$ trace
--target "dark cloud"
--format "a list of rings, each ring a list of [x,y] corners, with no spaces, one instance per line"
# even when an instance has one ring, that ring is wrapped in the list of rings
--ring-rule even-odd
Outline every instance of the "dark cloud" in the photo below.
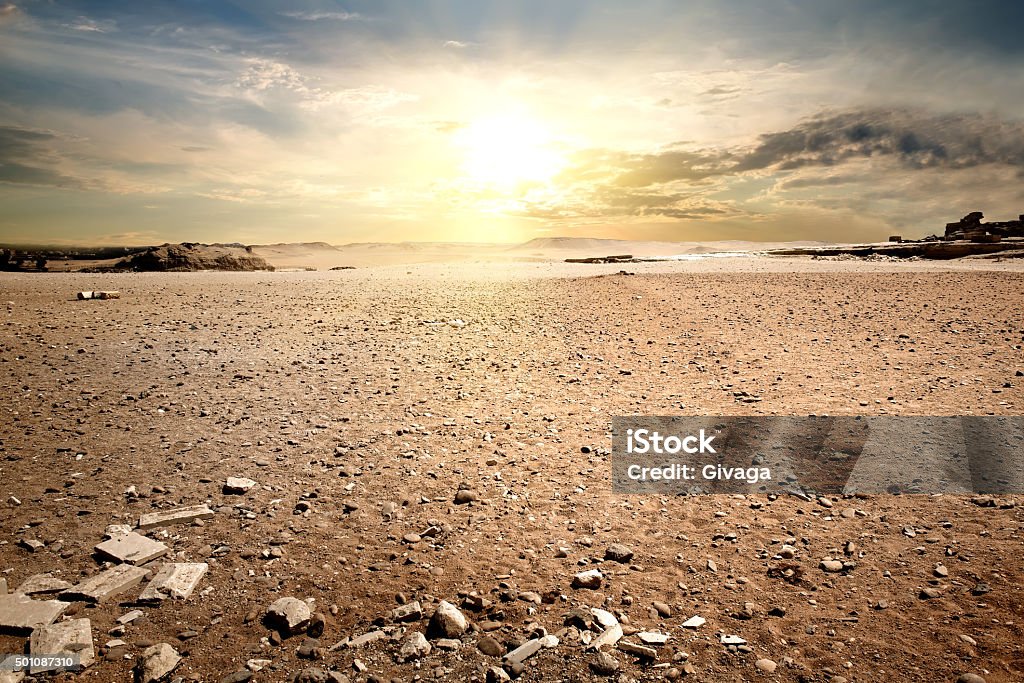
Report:
[[[790,130],[762,135],[759,144],[737,163],[732,171],[737,172],[775,167],[784,170],[810,166],[834,166],[851,159],[871,157],[893,157],[908,169],[937,168],[963,169],[988,164],[1002,164],[1024,169],[1024,123],[1008,121],[985,115],[932,115],[906,110],[885,110],[873,109],[819,116],[801,123]]]
[[[66,176],[48,166],[47,162],[52,156],[47,144],[57,142],[58,136],[52,132],[11,126],[0,126],[0,183],[31,185],[38,185],[80,188],[81,184],[77,179]]]

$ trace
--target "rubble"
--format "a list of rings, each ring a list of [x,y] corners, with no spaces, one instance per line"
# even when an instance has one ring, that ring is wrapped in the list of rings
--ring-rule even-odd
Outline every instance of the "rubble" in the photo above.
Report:
[[[311,611],[306,602],[293,597],[282,597],[271,604],[266,611],[266,618],[269,625],[286,635],[301,632],[307,625],[311,617]]]
[[[256,482],[252,479],[236,477],[228,477],[223,488],[223,493],[229,495],[239,495],[247,493],[251,489],[256,486]]]
[[[82,600],[90,602],[101,602],[110,597],[125,591],[137,585],[150,575],[150,570],[126,564],[120,564],[103,571],[64,591],[60,595],[61,599],[69,601]]]
[[[55,600],[34,600],[22,594],[0,594],[0,631],[15,634],[24,634],[29,633],[35,628],[53,623],[70,606],[67,602]]]
[[[418,631],[414,631],[407,636],[399,651],[399,657],[400,661],[409,661],[421,658],[431,653],[432,647],[422,633]]]
[[[15,592],[29,596],[58,593],[71,587],[72,584],[56,577],[50,573],[33,575],[21,583]]]
[[[168,550],[167,545],[133,532],[122,536],[116,536],[95,546],[95,550],[100,554],[122,563],[137,565],[142,565],[166,554]]]
[[[460,610],[452,604],[442,600],[438,605],[431,619],[429,626],[429,632],[441,637],[458,638],[468,629],[468,622]]]
[[[572,587],[595,590],[601,587],[603,578],[602,574],[598,569],[593,569],[582,572],[576,574],[572,581]]]
[[[154,577],[140,595],[138,601],[142,603],[158,603],[169,598],[184,600],[190,596],[208,569],[208,563],[167,563],[162,566]]]
[[[33,656],[52,655],[63,655],[78,656],[78,667],[85,668],[94,663],[95,657],[90,620],[83,618],[63,621],[55,624],[40,627],[34,630],[30,639],[30,651]],[[53,670],[47,666],[31,666],[30,673],[35,674]]]
[[[212,518],[215,514],[206,504],[186,507],[144,514],[138,519],[138,529],[143,530],[164,526],[187,523],[200,519]]]
[[[137,683],[155,683],[170,673],[177,667],[181,660],[179,653],[171,646],[165,643],[158,643],[147,648],[143,651],[137,660],[135,671]]]

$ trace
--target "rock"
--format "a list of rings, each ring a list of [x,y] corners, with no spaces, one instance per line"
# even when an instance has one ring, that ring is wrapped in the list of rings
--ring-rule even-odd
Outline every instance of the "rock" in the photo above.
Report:
[[[933,571],[934,576],[940,578],[944,578],[948,577],[949,572],[946,566],[940,563],[936,565]]]
[[[668,634],[657,632],[644,631],[636,634],[636,637],[647,645],[664,645],[671,636]]]
[[[486,678],[486,683],[505,683],[511,680],[510,676],[501,667],[492,666],[487,669]]]
[[[230,674],[220,679],[219,683],[246,683],[253,678],[253,671],[247,670],[240,670]]]
[[[320,638],[323,634],[326,628],[326,619],[324,615],[320,613],[314,613],[311,617],[306,630],[308,636],[312,638]]]
[[[39,552],[45,548],[45,544],[35,539],[22,539],[19,543],[20,546],[32,553]]]
[[[85,580],[77,585],[62,592],[60,598],[66,601],[84,600],[90,602],[101,602],[112,596],[116,595],[137,585],[150,575],[150,570],[126,564],[121,564],[110,568]]]
[[[228,477],[223,487],[223,493],[229,495],[240,495],[246,493],[257,484],[255,481],[247,478],[233,477]]]
[[[71,587],[72,584],[56,577],[51,573],[33,575],[20,584],[15,592],[28,596],[45,594],[58,593]]]
[[[627,563],[633,558],[634,554],[631,549],[624,545],[616,543],[611,545],[606,549],[604,559],[607,561],[612,561],[622,563]]]
[[[83,618],[69,620],[50,625],[41,626],[34,630],[30,639],[30,651],[33,656],[77,655],[79,666],[83,668],[90,666],[95,660],[95,653],[93,643],[90,620]],[[34,666],[30,670],[31,675],[51,670],[50,666]]]
[[[169,598],[184,600],[190,596],[208,569],[208,563],[167,563],[162,566],[155,576],[139,596],[139,603],[158,603]]]
[[[722,634],[720,637],[720,643],[727,646],[734,645],[743,645],[747,644],[747,641],[739,636],[727,634]]]
[[[175,669],[181,660],[180,656],[174,648],[165,643],[159,643],[144,650],[138,659],[136,665],[136,678],[139,683],[150,683],[158,681]]]
[[[700,616],[694,616],[682,623],[682,627],[692,629],[696,629],[702,626],[706,623],[706,619]]]
[[[479,640],[477,646],[480,651],[488,656],[497,657],[503,656],[507,649],[498,641],[494,638],[488,635],[484,635]]]
[[[657,651],[653,648],[625,641],[620,640],[616,646],[618,650],[625,652],[641,659],[653,660],[657,658]]]
[[[576,574],[572,581],[572,587],[595,590],[601,587],[603,576],[601,572],[597,569],[593,569],[582,572]]]
[[[298,671],[291,679],[292,683],[331,683],[332,679],[327,671],[317,667],[313,667]]]
[[[117,262],[108,269],[114,272],[191,272],[208,270],[231,271],[257,271],[262,270],[273,271],[274,267],[261,257],[247,251],[243,246],[211,245],[184,242],[177,244],[168,244],[150,247],[144,251],[133,254]]]
[[[672,611],[669,605],[665,603],[656,601],[652,603],[652,606],[659,616],[666,618],[670,618],[672,615]]]
[[[770,659],[764,658],[755,661],[755,667],[759,670],[765,673],[774,673],[777,667],[776,662]]]
[[[418,631],[414,631],[406,637],[399,651],[399,659],[404,662],[416,660],[428,655],[431,651],[432,647],[423,634]]]
[[[114,537],[95,546],[95,550],[102,555],[121,563],[136,565],[144,564],[167,553],[167,545],[133,532],[126,535]]]
[[[941,590],[931,587],[926,587],[921,590],[919,594],[919,598],[923,600],[939,598],[942,594]]]
[[[606,629],[619,624],[618,620],[611,612],[598,608],[592,608],[590,612],[599,625],[604,629]]]
[[[614,674],[618,671],[619,665],[618,661],[613,658],[610,654],[603,652],[598,652],[589,662],[590,669],[596,674],[602,676],[610,676]]]
[[[544,647],[544,641],[540,638],[535,638],[528,641],[522,645],[509,652],[504,656],[503,661],[506,664],[518,663],[520,664],[540,650]]]
[[[844,566],[842,562],[837,560],[825,560],[820,563],[820,568],[827,573],[837,573],[842,571]]]
[[[468,627],[468,623],[465,617],[457,607],[446,601],[441,601],[434,613],[429,624],[429,631],[440,637],[456,638],[462,635]]]
[[[467,504],[477,500],[477,494],[469,489],[461,489],[456,494],[454,498],[454,503],[458,505]]]
[[[138,528],[142,530],[169,525],[187,523],[200,519],[213,518],[214,512],[206,505],[192,506],[145,514],[140,517],[138,523]]]
[[[390,612],[391,620],[400,623],[414,622],[422,619],[422,608],[419,601],[415,601],[395,608]]]
[[[962,673],[957,679],[957,683],[986,683],[986,679],[979,675],[972,673]]]
[[[323,659],[323,652],[320,646],[320,641],[316,638],[306,637],[296,650],[297,657],[307,659]]]
[[[267,608],[265,617],[269,625],[285,635],[295,634],[306,628],[311,617],[311,611],[306,602],[293,597],[282,597],[274,602]]]
[[[374,630],[353,638],[348,641],[348,648],[358,648],[386,638],[385,632],[381,630]]]
[[[621,624],[617,624],[606,629],[599,636],[592,640],[588,647],[591,650],[600,650],[606,646],[613,646],[623,637],[624,633]]]
[[[117,618],[116,621],[118,624],[125,625],[130,623],[145,615],[142,611],[137,609],[129,612]]]

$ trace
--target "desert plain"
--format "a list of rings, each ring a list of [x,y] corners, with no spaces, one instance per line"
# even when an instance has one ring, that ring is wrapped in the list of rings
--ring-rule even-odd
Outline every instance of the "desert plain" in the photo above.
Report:
[[[50,601],[115,564],[94,547],[150,514],[205,504],[209,516],[135,531],[166,548],[147,563],[148,579],[94,603],[65,593],[64,617],[89,620],[96,660],[80,674],[57,674],[56,680],[123,681],[162,643],[179,656],[167,681],[489,681],[511,676],[526,681],[1024,681],[1024,497],[1014,495],[626,496],[610,490],[610,423],[615,415],[1018,415],[1024,400],[1024,262],[883,262],[749,257],[619,265],[567,265],[556,260],[393,263],[332,272],[0,274],[2,420],[0,426],[0,580],[12,594],[31,576],[45,589],[30,599]],[[142,602],[139,595],[164,563],[207,564],[188,597]],[[267,608],[284,597],[302,602],[291,630]],[[25,653],[26,634],[0,635],[0,653]],[[119,300],[78,301],[77,290],[120,290]]]

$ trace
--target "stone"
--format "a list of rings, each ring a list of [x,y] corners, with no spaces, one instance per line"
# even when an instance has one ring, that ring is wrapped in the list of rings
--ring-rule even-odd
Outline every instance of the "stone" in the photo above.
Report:
[[[593,659],[590,660],[589,665],[590,669],[596,674],[602,676],[611,676],[617,672],[620,664],[608,653],[601,651],[596,654]]]
[[[15,594],[0,595],[0,631],[16,634],[28,634],[38,627],[51,624],[69,607],[68,603],[55,600],[33,600],[24,595],[15,593]]]
[[[486,678],[486,683],[505,683],[511,680],[511,677],[501,667],[492,666],[487,669]]]
[[[33,631],[30,640],[30,651],[33,656],[50,655],[64,655],[77,656],[79,667],[84,668],[95,662],[95,658],[90,619],[81,618],[68,620],[51,625],[41,626]],[[33,665],[30,670],[31,675],[52,670],[48,667]]]
[[[633,558],[634,554],[632,550],[625,545],[616,543],[611,545],[606,548],[604,560],[609,561],[613,561],[621,563],[627,563]]]
[[[213,517],[214,513],[207,505],[196,505],[140,515],[137,527],[142,530],[163,526],[188,523],[201,519],[207,519]]]
[[[181,661],[181,657],[175,649],[166,643],[159,643],[145,649],[138,658],[136,665],[136,680],[140,683],[153,683],[161,679],[175,669]]]
[[[247,478],[235,477],[228,477],[223,487],[223,493],[229,495],[240,495],[246,493],[257,484],[255,481]]]
[[[588,649],[600,651],[604,646],[613,646],[623,637],[624,633],[621,625],[617,624],[608,628],[595,638],[589,644]]]
[[[413,660],[417,660],[428,655],[431,651],[432,647],[425,637],[424,634],[418,631],[414,631],[406,637],[399,651],[399,659],[404,662]]]
[[[644,631],[637,634],[637,638],[647,645],[664,645],[671,636],[668,634],[657,632]]]
[[[620,623],[618,620],[611,612],[598,608],[592,608],[591,613],[599,625],[604,629],[609,628]]]
[[[95,546],[95,550],[102,555],[122,563],[137,565],[144,564],[167,553],[168,549],[164,544],[133,532],[126,535],[114,537]]]
[[[25,595],[34,595],[58,593],[71,587],[72,584],[56,577],[50,573],[33,575],[24,581],[15,592]]]
[[[92,602],[101,602],[107,598],[120,593],[137,585],[150,575],[150,570],[126,564],[114,566],[87,579],[81,583],[60,593],[61,599],[70,601],[81,600]]]
[[[593,569],[582,572],[576,574],[572,581],[572,587],[595,590],[601,587],[603,577],[602,573],[597,569]]]
[[[727,646],[734,645],[746,645],[747,641],[739,636],[726,634],[722,634],[720,637],[720,643]]]
[[[265,617],[269,625],[285,635],[295,634],[306,628],[311,617],[311,611],[307,603],[294,597],[282,597],[271,604],[266,610]]]
[[[666,618],[670,618],[672,615],[672,611],[669,605],[665,603],[656,601],[652,603],[652,606],[659,616]]]
[[[138,598],[140,603],[159,603],[166,599],[185,600],[190,596],[208,569],[208,563],[168,563],[163,565]]]
[[[349,640],[347,646],[350,648],[358,648],[386,638],[385,632],[380,630],[373,630]]]
[[[926,587],[921,590],[919,594],[919,598],[923,600],[933,599],[941,597],[942,591],[938,589],[931,587]]]
[[[6,595],[8,592],[7,580],[4,578],[0,578],[0,596]]]
[[[837,573],[843,571],[843,562],[836,560],[825,560],[820,563],[820,568],[827,573]]]
[[[219,679],[219,683],[246,683],[253,678],[253,671],[247,670],[240,670],[223,677],[224,678]]]
[[[771,674],[775,672],[777,665],[775,661],[766,658],[762,658],[755,661],[755,667],[762,672]]]
[[[946,566],[942,564],[937,564],[934,569],[933,572],[934,575],[939,578],[944,578],[948,577],[949,572]]]
[[[440,637],[459,637],[468,629],[468,623],[465,617],[457,607],[446,601],[441,601],[430,620],[429,631]]]
[[[304,640],[296,650],[297,657],[308,659],[320,659],[323,657],[323,653],[320,647],[320,641],[315,638],[307,637]]]
[[[312,638],[320,638],[323,634],[327,626],[326,617],[321,613],[313,613],[306,630],[308,636]]]
[[[419,601],[413,601],[413,602],[402,605],[392,610],[390,615],[392,621],[400,623],[414,622],[422,619],[422,608]]]
[[[19,543],[20,546],[32,553],[39,552],[45,548],[45,544],[35,539],[22,539]]]
[[[477,494],[469,489],[461,489],[456,494],[453,501],[458,505],[467,504],[477,500]]]
[[[616,646],[618,650],[625,652],[641,659],[657,659],[657,651],[653,648],[625,641],[620,640]]]
[[[503,663],[523,663],[527,659],[542,649],[544,645],[541,638],[535,638],[530,640],[506,654],[503,659]]]
[[[695,629],[699,628],[706,623],[706,619],[700,616],[694,616],[683,622],[682,627],[686,628]]]
[[[435,641],[434,646],[435,647],[440,650],[454,651],[460,649],[463,642],[457,639],[446,638],[442,638]]]
[[[981,676],[977,674],[971,673],[962,673],[957,679],[957,683],[986,683],[986,679]]]
[[[142,611],[137,609],[129,612],[117,618],[116,620],[118,624],[125,625],[130,623],[145,615]]]
[[[478,649],[484,654],[494,657],[498,657],[503,656],[506,652],[506,648],[498,640],[488,635],[484,635],[479,640],[477,644]]]

